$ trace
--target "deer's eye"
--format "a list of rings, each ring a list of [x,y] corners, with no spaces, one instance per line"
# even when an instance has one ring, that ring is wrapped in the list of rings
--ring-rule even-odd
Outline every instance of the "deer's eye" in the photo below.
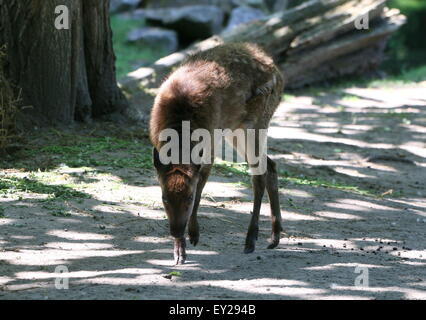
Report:
[[[168,204],[168,199],[164,197],[163,196],[162,200],[164,204]]]
[[[190,195],[188,198],[188,202],[191,202],[193,199],[193,195]]]

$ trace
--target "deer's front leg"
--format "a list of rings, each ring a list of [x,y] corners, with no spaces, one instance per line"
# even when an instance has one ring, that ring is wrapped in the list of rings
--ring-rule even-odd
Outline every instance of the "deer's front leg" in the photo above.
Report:
[[[210,174],[211,169],[212,165],[210,164],[202,168],[200,174],[200,179],[198,183],[197,188],[194,204],[193,210],[189,221],[188,230],[189,237],[190,243],[196,246],[199,240],[199,227],[197,218],[197,214],[201,198],[202,192]]]
[[[183,238],[175,238],[174,241],[174,257],[175,263],[176,265],[180,264],[184,264],[186,259],[186,244],[185,237],[181,237]]]

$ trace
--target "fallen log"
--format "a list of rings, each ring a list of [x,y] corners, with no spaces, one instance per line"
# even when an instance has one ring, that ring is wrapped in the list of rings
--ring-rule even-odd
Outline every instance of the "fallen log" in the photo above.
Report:
[[[121,81],[121,86],[131,102],[132,107],[129,113],[132,118],[139,120],[147,119],[149,109],[156,90],[166,75],[183,61],[187,57],[193,53],[211,48],[224,43],[246,41],[255,43],[263,47],[275,60],[282,70],[287,82],[287,88],[297,88],[320,81],[332,79],[344,75],[357,74],[371,71],[378,67],[383,59],[385,46],[390,35],[405,23],[405,17],[396,10],[390,10],[386,8],[386,0],[311,0],[291,9],[277,13],[257,21],[242,25],[232,30],[199,42],[184,50],[170,55],[159,60],[149,67],[139,69],[131,73]],[[360,29],[358,22],[367,19],[368,29]],[[149,105],[147,110],[140,107],[141,100]]]

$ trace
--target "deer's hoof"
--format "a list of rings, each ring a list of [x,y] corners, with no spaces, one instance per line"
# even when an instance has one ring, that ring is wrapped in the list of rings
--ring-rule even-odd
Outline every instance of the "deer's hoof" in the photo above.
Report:
[[[186,249],[185,238],[176,238],[174,242],[174,255],[175,265],[177,265],[184,264],[186,260]]]
[[[279,244],[280,240],[280,233],[273,233],[271,238],[271,242],[268,246],[267,249],[272,249],[276,248]]]
[[[199,234],[189,234],[189,238],[190,242],[193,246],[196,246],[198,244],[199,240]]]
[[[254,252],[255,248],[255,246],[253,245],[246,245],[244,249],[244,253],[247,254]]]
[[[180,256],[179,257],[175,257],[175,265],[183,265],[185,263],[186,259],[186,257]]]
[[[279,243],[280,242],[273,241],[275,242],[270,243],[267,248],[268,249],[273,249],[277,247]]]

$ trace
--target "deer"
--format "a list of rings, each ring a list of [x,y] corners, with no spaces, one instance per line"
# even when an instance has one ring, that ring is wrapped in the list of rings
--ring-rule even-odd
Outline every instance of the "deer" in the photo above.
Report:
[[[263,197],[266,189],[269,198],[272,224],[271,240],[267,248],[272,249],[279,245],[282,228],[281,208],[279,198],[277,164],[267,155],[266,138],[261,138],[260,130],[267,130],[272,116],[280,103],[285,84],[284,77],[270,56],[256,44],[244,42],[240,43],[224,44],[196,53],[188,57],[173,71],[168,75],[159,88],[152,107],[149,124],[149,134],[152,145],[152,160],[162,192],[162,200],[169,224],[170,233],[174,240],[174,261],[176,265],[185,263],[187,257],[185,234],[187,226],[190,243],[194,246],[198,244],[200,235],[197,215],[203,189],[209,177],[215,156],[215,150],[205,157],[209,160],[200,164],[192,161],[183,163],[181,155],[176,163],[163,163],[160,150],[167,142],[161,136],[161,132],[166,129],[175,129],[182,143],[182,122],[190,122],[191,130],[200,129],[206,130],[212,136],[215,129],[241,130],[245,132],[252,130],[255,134],[255,143],[247,143],[246,148],[242,148],[240,143],[230,142],[233,148],[247,160],[249,152],[262,156],[259,161],[266,169],[257,174],[252,174],[251,179],[253,191],[253,208],[245,242],[244,253],[254,252],[259,230],[259,217]],[[257,166],[248,162],[250,171]],[[191,145],[189,151],[195,146]],[[216,148],[213,143],[212,149]]]

